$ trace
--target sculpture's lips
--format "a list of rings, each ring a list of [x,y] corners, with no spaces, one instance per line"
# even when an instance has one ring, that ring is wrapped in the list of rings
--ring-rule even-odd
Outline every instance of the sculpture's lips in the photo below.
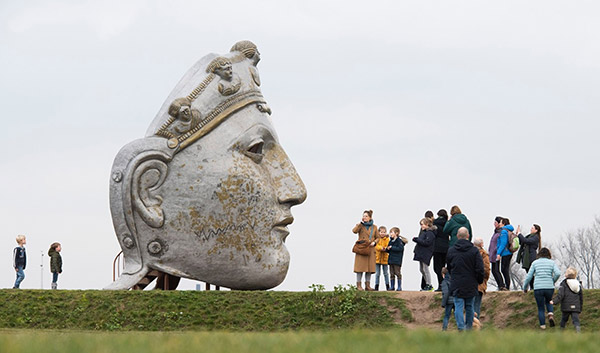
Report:
[[[285,218],[274,225],[274,227],[285,227],[290,224],[293,223],[294,219],[291,215],[286,217]]]
[[[294,219],[291,215],[286,217],[277,223],[273,226],[273,230],[277,232],[279,235],[282,241],[285,242],[285,240],[289,234],[290,233],[288,227],[287,229],[287,225],[292,224]]]

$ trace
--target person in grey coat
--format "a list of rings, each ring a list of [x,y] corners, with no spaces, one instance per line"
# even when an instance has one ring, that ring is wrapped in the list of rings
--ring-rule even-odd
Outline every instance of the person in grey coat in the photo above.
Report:
[[[577,332],[580,332],[580,328],[579,313],[581,313],[583,305],[583,296],[581,282],[576,279],[577,273],[575,269],[570,267],[566,270],[565,275],[566,279],[561,282],[558,292],[550,303],[553,304],[560,304],[562,314],[562,318],[560,324],[560,328],[564,329],[569,317],[572,316],[573,324]]]

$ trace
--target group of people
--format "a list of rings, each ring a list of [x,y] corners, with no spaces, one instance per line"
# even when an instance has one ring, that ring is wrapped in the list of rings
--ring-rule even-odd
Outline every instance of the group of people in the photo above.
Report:
[[[450,217],[445,209],[439,210],[435,219],[432,211],[427,211],[420,221],[420,232],[412,241],[416,244],[414,250],[414,260],[418,262],[421,275],[421,291],[433,291],[433,286],[429,268],[432,259],[438,282],[437,291],[442,292],[442,307],[446,308],[442,328],[446,330],[453,310],[458,330],[471,329],[481,313],[481,301],[487,289],[487,283],[491,273],[500,291],[509,291],[511,285],[510,266],[513,255],[517,256],[516,260],[527,272],[523,290],[533,289],[538,309],[538,316],[541,330],[546,328],[546,309],[550,326],[555,326],[553,308],[554,303],[560,303],[562,314],[561,329],[571,315],[576,331],[580,330],[579,316],[583,304],[582,285],[576,278],[577,271],[570,267],[565,274],[566,279],[561,283],[558,293],[553,299],[555,283],[560,276],[560,270],[551,258],[550,250],[541,246],[541,227],[534,223],[528,235],[524,236],[519,225],[515,230],[508,218],[498,216],[494,220],[494,231],[487,252],[482,238],[473,238],[470,222],[458,206],[454,205],[450,211]],[[379,290],[380,277],[382,272],[387,290],[401,290],[401,269],[404,249],[409,240],[401,236],[399,227],[392,227],[388,236],[386,227],[376,227],[373,223],[373,210],[365,210],[360,221],[352,231],[359,236],[352,251],[356,253],[354,267],[358,290]],[[375,286],[370,286],[371,273],[375,273]],[[356,251],[359,244],[366,246],[367,250]],[[388,264],[393,277],[388,280]],[[361,287],[363,275],[365,279],[365,287]]]
[[[17,235],[16,240],[18,245],[13,252],[13,267],[16,272],[16,279],[12,289],[19,289],[21,283],[25,277],[24,271],[27,263],[27,258],[25,244],[26,246],[26,239],[25,235]],[[57,289],[58,276],[62,271],[62,258],[60,254],[61,250],[61,243],[55,242],[51,244],[47,255],[50,257],[50,271],[52,274],[52,278],[51,289]]]

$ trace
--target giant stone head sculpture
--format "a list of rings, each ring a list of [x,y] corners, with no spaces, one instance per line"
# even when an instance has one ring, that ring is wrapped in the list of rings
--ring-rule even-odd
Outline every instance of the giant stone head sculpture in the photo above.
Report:
[[[284,281],[289,265],[289,255],[284,242],[289,233],[287,227],[293,220],[290,208],[306,200],[306,188],[280,144],[271,120],[271,112],[260,90],[260,78],[256,67],[261,57],[253,42],[243,41],[234,45],[229,53],[221,56],[211,54],[201,59],[187,72],[168,97],[147,131],[146,136],[124,146],[114,160],[110,184],[110,202],[114,228],[124,256],[124,269],[122,275],[106,289],[130,289],[154,269],[173,276],[188,278],[234,289],[269,289]]]

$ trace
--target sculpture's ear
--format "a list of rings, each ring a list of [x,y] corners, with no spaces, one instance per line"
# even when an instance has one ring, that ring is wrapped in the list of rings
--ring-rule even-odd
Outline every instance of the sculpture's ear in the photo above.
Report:
[[[132,203],[139,216],[143,219],[145,223],[154,228],[159,228],[163,226],[164,222],[164,214],[161,205],[163,200],[159,193],[159,188],[165,181],[168,171],[168,167],[166,163],[158,159],[150,159],[139,164],[134,171],[132,180],[131,191]]]

